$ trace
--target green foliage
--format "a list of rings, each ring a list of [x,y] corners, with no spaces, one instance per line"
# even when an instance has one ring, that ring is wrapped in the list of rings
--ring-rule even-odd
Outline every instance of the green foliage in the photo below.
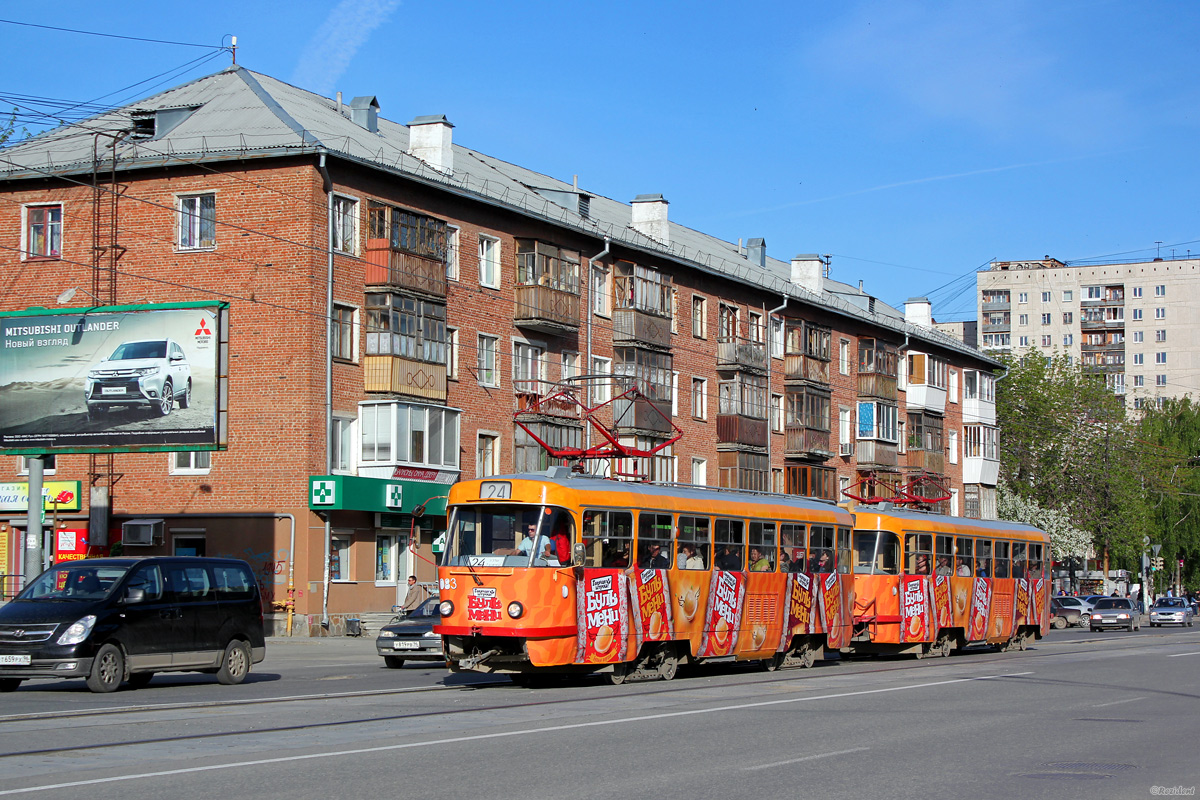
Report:
[[[1200,586],[1200,407],[1186,398],[1165,400],[1160,408],[1146,410],[1140,424],[1140,434],[1150,460],[1161,466],[1162,481],[1147,488],[1153,542],[1162,544],[1161,555],[1165,562],[1165,574],[1173,577],[1177,560],[1184,559],[1182,574],[1184,584],[1193,588]]]
[[[1092,539],[1091,534],[1074,526],[1066,509],[1042,507],[1036,500],[1015,494],[1002,479],[998,487],[997,507],[1000,518],[1028,524],[1043,530],[1051,537],[1051,553],[1056,560],[1072,556],[1081,557],[1087,553]]]

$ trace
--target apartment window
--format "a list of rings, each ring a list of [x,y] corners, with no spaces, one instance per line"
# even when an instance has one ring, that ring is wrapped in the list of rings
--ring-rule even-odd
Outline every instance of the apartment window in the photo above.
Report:
[[[1166,342],[1166,333],[1167,333],[1165,329],[1156,329],[1155,334],[1155,342]]]
[[[1049,335],[1043,335],[1041,338],[1041,346],[1047,348],[1052,346],[1052,337]]]
[[[674,335],[678,333],[678,318],[679,314],[678,303],[678,288],[671,288],[671,302],[670,306],[671,314],[671,331]]]
[[[1062,290],[1062,302],[1069,303],[1073,301],[1073,290]]]
[[[479,236],[479,281],[482,287],[498,288],[500,271],[500,243],[498,239],[484,235]]]
[[[605,377],[594,381],[592,392],[592,402],[596,404],[608,402],[612,397],[611,379]],[[592,374],[599,376],[608,376],[612,374],[612,359],[601,357],[593,356],[592,363]]]
[[[513,386],[515,392],[536,394],[541,392],[544,379],[544,348],[527,342],[513,342]]]
[[[1165,297],[1165,285],[1155,285],[1155,297]]]
[[[770,414],[770,419],[772,430],[776,433],[784,433],[784,427],[783,402],[783,396],[778,394],[771,395]]]
[[[767,419],[768,413],[767,404],[766,377],[740,373],[736,373],[734,379],[719,382],[719,406],[718,413],[722,415],[736,415],[756,419]]]
[[[178,217],[178,246],[182,249],[203,249],[215,247],[215,194],[181,196],[177,199]]]
[[[1018,314],[1018,324],[1022,326],[1028,325],[1028,314]]]
[[[450,380],[459,380],[459,330],[452,328],[447,328],[447,378]]]
[[[1051,292],[1047,291],[1043,291],[1041,294],[1041,300],[1043,303],[1047,303],[1051,301]]]
[[[357,253],[357,217],[358,201],[352,198],[335,195],[332,200],[333,225],[332,234],[332,247],[336,251],[352,255]]]
[[[1132,319],[1135,321],[1139,321],[1143,319],[1143,314],[1142,309],[1136,308],[1132,310]]]
[[[1041,325],[1051,325],[1051,314],[1047,313],[1043,313],[1045,314],[1041,314]]]
[[[1099,300],[1103,299],[1103,286],[1088,286],[1084,288],[1087,300]]]
[[[982,425],[969,425],[964,427],[964,434],[963,453],[964,457],[977,458],[984,458],[990,460],[998,460],[998,428]]]
[[[843,375],[850,375],[850,341],[842,338],[839,342],[839,372]]]
[[[1141,298],[1143,295],[1143,291],[1141,287],[1133,287],[1132,292],[1132,298]]]
[[[903,420],[898,420],[898,433],[897,452],[901,455],[905,455],[907,451],[906,426],[906,422]]]
[[[433,364],[444,364],[446,360],[446,305],[382,292],[373,292],[366,295],[367,319],[366,351],[367,355],[392,355]]]
[[[958,370],[950,369],[948,375],[948,400],[952,403],[959,403],[959,375]]]
[[[954,464],[958,464],[958,434],[957,430],[951,430],[947,432],[947,444],[949,463]]]
[[[1018,295],[1018,302],[1023,304],[1028,302],[1028,294],[1025,292],[1019,292]]]
[[[1133,334],[1133,343],[1142,343],[1144,340],[1144,333],[1141,331],[1134,331]]]
[[[352,563],[350,555],[351,545],[351,536],[344,534],[330,536],[330,579],[335,582],[348,581],[352,580],[351,567]]]
[[[26,220],[24,253],[30,258],[59,258],[61,254],[62,222],[62,205],[50,205],[48,206],[28,206],[24,210]]]
[[[672,416],[676,417],[679,416],[679,373],[673,370],[672,375],[671,394]]]
[[[357,339],[356,332],[357,310],[350,306],[335,304],[333,310],[331,352],[332,357],[347,360],[354,360],[356,356],[356,347]]]
[[[399,554],[399,543],[395,534],[376,534],[375,549],[375,584],[392,584],[397,583]]]
[[[561,355],[561,377],[564,382],[573,379],[579,375],[579,353],[572,351],[564,351]]]
[[[1140,365],[1144,364],[1144,355],[1140,353],[1135,353],[1132,358],[1133,358],[1132,364],[1136,365]]]
[[[692,301],[692,334],[694,338],[707,339],[707,302],[706,298],[693,294]]]
[[[1156,386],[1161,387],[1165,387],[1167,384],[1167,376],[1164,374],[1156,375]]]
[[[591,282],[592,304],[593,313],[600,316],[607,317],[611,316],[611,302],[612,298],[611,273],[606,265],[600,264],[592,267],[592,278]]]
[[[52,454],[42,455],[42,463],[43,475],[53,475],[56,471],[56,456]],[[19,456],[18,467],[19,474],[24,475],[28,475],[29,469],[29,460],[27,456]]]
[[[738,334],[738,309],[724,304],[720,304],[718,310],[718,330],[717,335],[719,341],[731,341],[735,340]]]
[[[193,451],[191,452],[176,452],[171,454],[171,464],[170,475],[205,475],[209,473],[211,464],[211,451]]]
[[[1165,319],[1165,307],[1156,307],[1155,310],[1155,319],[1160,320]]]
[[[499,386],[498,337],[479,333],[477,345],[477,377],[480,384],[486,386]]]
[[[1019,347],[1029,347],[1029,336],[1019,336]]]
[[[778,359],[784,358],[784,319],[777,317],[772,317],[770,321],[770,348],[772,357]],[[826,341],[826,361],[828,358],[828,341]]]
[[[692,392],[691,396],[692,414],[694,418],[702,420],[707,419],[707,412],[708,380],[701,378],[692,378]]]
[[[447,225],[446,230],[447,243],[446,264],[446,278],[450,281],[458,281],[460,277],[460,230],[457,226]]]
[[[858,403],[857,439],[877,440],[894,443],[898,442],[898,411],[897,406],[877,401],[864,401]]]
[[[334,416],[331,422],[331,442],[332,462],[331,467],[334,472],[353,472],[354,443],[354,418]]]
[[[459,462],[459,448],[458,443],[460,411],[443,407],[390,401],[361,403],[359,407],[360,464],[396,464],[400,463],[457,469]]]
[[[476,476],[481,478],[499,474],[499,462],[500,438],[498,434],[481,432],[477,436],[476,459]]]
[[[1073,334],[1063,334],[1063,346],[1073,346]]]
[[[1134,384],[1135,388],[1139,388],[1144,387],[1144,376],[1138,375],[1134,377]]]
[[[1063,324],[1069,325],[1073,323],[1073,312],[1063,312]]]
[[[750,341],[757,343],[763,343],[765,332],[762,315],[751,311],[748,315],[748,332]]]
[[[707,460],[703,458],[693,457],[691,460],[691,483],[694,485],[707,485]]]
[[[1161,365],[1165,365],[1167,362],[1167,354],[1164,352],[1159,352],[1155,354],[1155,363]]]

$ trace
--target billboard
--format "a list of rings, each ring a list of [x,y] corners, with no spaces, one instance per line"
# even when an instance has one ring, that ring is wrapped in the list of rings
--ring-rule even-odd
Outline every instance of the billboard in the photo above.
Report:
[[[187,303],[183,304],[115,306],[57,311],[36,309],[0,315],[0,452],[32,454],[212,450],[224,447],[226,426],[227,303]]]

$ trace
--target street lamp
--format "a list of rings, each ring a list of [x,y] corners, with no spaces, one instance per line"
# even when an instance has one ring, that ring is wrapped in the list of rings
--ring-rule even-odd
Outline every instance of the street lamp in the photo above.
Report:
[[[82,292],[90,297],[97,302],[97,304],[101,303],[100,299],[95,295],[88,291],[77,287],[70,287],[59,294],[56,298],[57,305],[64,305],[68,303],[73,299],[77,292]]]

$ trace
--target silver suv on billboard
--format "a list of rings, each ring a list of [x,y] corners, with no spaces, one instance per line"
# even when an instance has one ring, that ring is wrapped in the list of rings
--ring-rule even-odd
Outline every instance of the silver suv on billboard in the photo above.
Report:
[[[94,419],[115,407],[149,407],[159,416],[168,416],[177,400],[181,409],[189,407],[191,399],[192,380],[190,366],[181,346],[172,339],[126,341],[117,347],[112,354],[89,370],[86,378],[85,396],[89,418]]]

